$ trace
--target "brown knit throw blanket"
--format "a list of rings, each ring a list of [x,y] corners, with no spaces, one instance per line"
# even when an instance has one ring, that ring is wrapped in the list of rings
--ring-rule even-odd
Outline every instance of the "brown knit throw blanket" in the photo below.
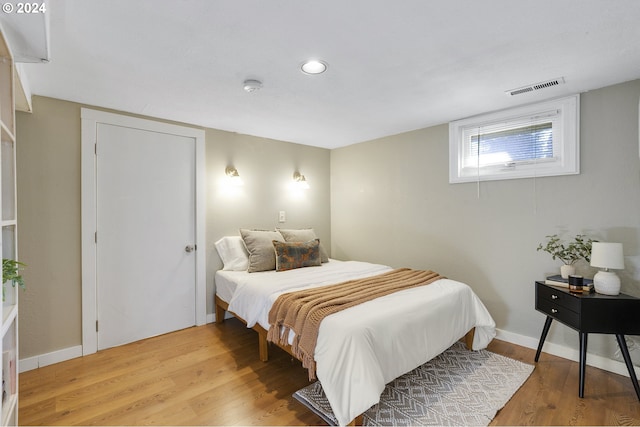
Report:
[[[287,345],[290,329],[296,333],[291,346],[291,351],[294,356],[301,360],[304,367],[308,369],[310,381],[315,379],[315,366],[314,353],[321,321],[327,316],[364,302],[368,301],[402,290],[429,284],[444,277],[432,271],[424,271],[402,268],[368,278],[350,280],[343,283],[298,291],[283,294],[276,299],[269,313],[269,320],[270,326],[267,336],[268,341]]]

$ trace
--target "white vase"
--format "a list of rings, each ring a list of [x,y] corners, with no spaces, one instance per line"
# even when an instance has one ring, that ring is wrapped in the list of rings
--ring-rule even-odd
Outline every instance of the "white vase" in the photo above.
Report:
[[[576,271],[575,265],[563,264],[560,269],[561,275],[562,278],[567,279],[569,275],[574,275]]]

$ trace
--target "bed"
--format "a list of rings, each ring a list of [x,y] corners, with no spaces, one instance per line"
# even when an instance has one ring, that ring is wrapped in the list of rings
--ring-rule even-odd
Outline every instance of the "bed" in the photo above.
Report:
[[[467,335],[469,345],[475,350],[485,348],[495,335],[495,323],[483,304],[467,284],[444,278],[430,284],[400,291],[358,305],[328,316],[320,324],[314,356],[316,364],[315,375],[321,383],[335,415],[341,426],[350,423],[379,400],[386,383],[425,363],[451,346],[454,342]],[[356,279],[380,275],[394,270],[389,266],[364,262],[327,259],[327,262],[304,268],[296,268],[283,271],[271,270],[256,272],[239,269],[218,270],[215,275],[216,293],[216,322],[223,322],[225,311],[229,311],[259,333],[260,358],[266,361],[268,357],[267,332],[270,328],[269,311],[279,295],[303,289],[321,287]],[[289,342],[295,337],[292,331],[288,336]]]

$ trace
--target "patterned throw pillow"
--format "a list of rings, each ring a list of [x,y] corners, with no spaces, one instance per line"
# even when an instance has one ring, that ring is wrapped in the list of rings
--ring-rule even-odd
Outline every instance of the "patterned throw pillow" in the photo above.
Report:
[[[276,228],[284,238],[285,242],[305,242],[313,240],[317,238],[317,237],[313,228],[301,229],[286,229]],[[329,260],[327,253],[321,242],[319,245],[320,254],[322,263],[328,262]]]
[[[282,242],[274,240],[273,245],[275,250],[276,264],[276,271],[282,271],[291,270],[291,269],[321,265],[321,260],[319,248],[319,239],[315,239],[307,242]]]

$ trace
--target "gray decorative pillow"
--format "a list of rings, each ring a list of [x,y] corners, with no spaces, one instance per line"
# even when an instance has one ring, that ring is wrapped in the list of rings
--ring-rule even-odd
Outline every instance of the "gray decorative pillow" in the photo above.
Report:
[[[242,238],[249,255],[249,264],[247,269],[248,273],[271,270],[275,270],[276,266],[276,259],[273,245],[273,241],[285,242],[280,232],[275,231],[240,229],[240,234]]]
[[[282,229],[276,228],[284,238],[285,242],[307,242],[312,240],[317,239],[317,237],[313,228],[301,229]],[[328,256],[321,242],[319,246],[320,251],[321,261],[323,263],[328,262]]]

